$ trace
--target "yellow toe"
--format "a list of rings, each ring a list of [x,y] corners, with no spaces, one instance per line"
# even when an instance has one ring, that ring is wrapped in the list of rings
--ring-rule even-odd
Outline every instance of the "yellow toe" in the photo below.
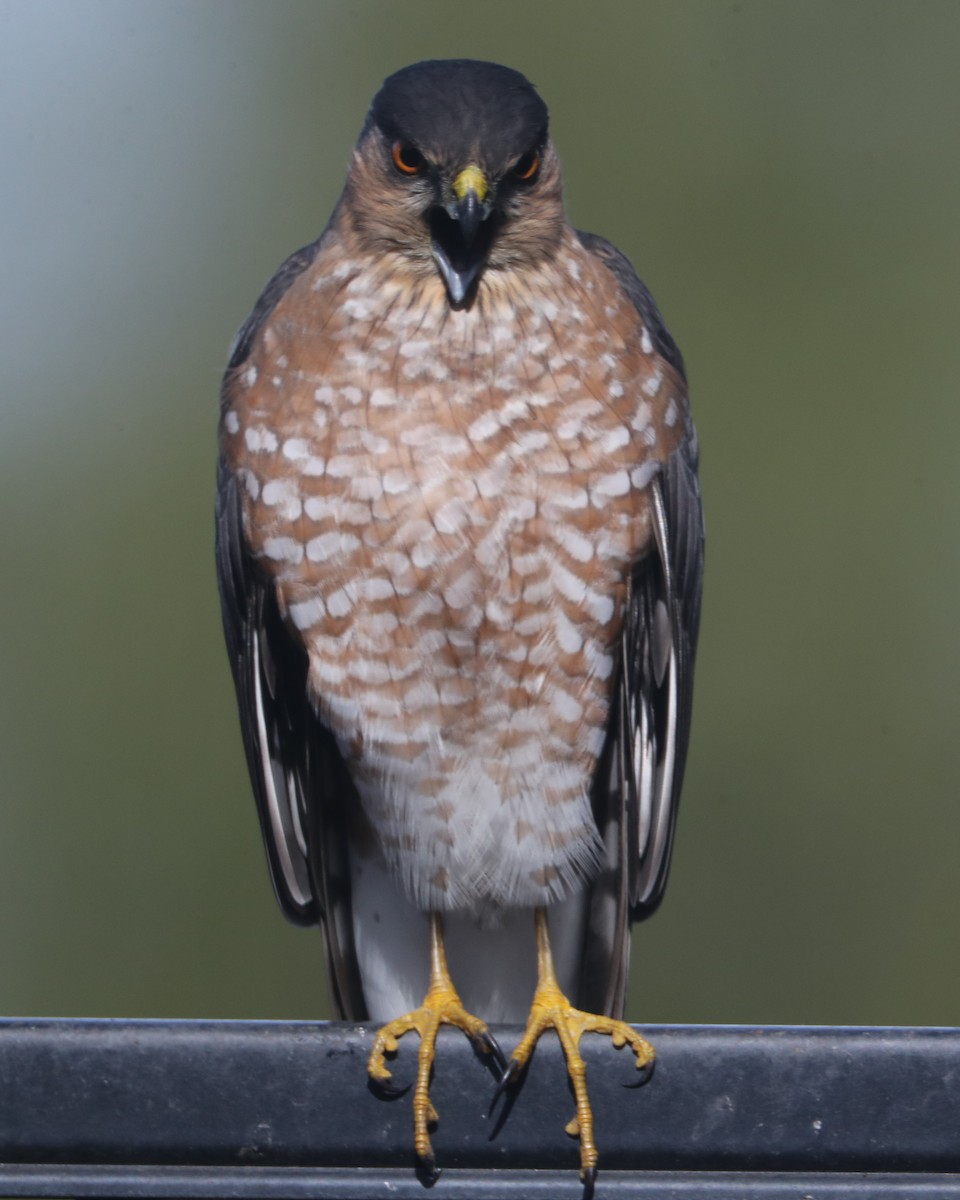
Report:
[[[538,962],[538,981],[524,1035],[512,1056],[513,1071],[516,1075],[525,1068],[539,1039],[547,1029],[554,1029],[560,1039],[575,1096],[576,1114],[566,1127],[566,1133],[580,1140],[581,1178],[586,1182],[594,1177],[599,1156],[594,1137],[594,1123],[586,1083],[586,1067],[579,1048],[580,1039],[586,1031],[607,1035],[618,1049],[628,1044],[634,1053],[637,1067],[641,1071],[653,1063],[655,1056],[654,1048],[627,1023],[610,1017],[583,1012],[570,1004],[556,981],[544,910],[538,909],[536,915]]]
[[[437,1034],[441,1025],[450,1025],[462,1030],[476,1047],[486,1052],[493,1052],[494,1045],[485,1023],[465,1010],[447,971],[439,914],[431,914],[431,971],[429,988],[421,1006],[387,1023],[378,1030],[368,1061],[368,1075],[380,1086],[388,1085],[392,1077],[386,1060],[397,1053],[400,1038],[413,1030],[419,1035],[418,1068],[413,1100],[415,1151],[432,1182],[437,1174],[428,1131],[439,1122],[438,1112],[430,1100],[429,1089],[435,1056]]]

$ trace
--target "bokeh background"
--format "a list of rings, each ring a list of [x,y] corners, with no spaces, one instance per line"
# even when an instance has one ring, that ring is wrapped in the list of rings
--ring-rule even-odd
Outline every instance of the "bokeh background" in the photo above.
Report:
[[[631,1018],[653,1022],[960,1024],[960,629],[960,70],[960,6],[950,0],[531,2],[164,2],[0,2],[0,895],[0,1013],[27,1015],[310,1017],[328,1015],[319,934],[286,926],[272,898],[242,753],[214,586],[212,510],[218,382],[230,337],[281,258],[317,235],[334,203],[369,98],[386,73],[424,56],[492,57],[526,71],[550,102],[573,221],[618,242],[652,288],[687,359],[702,447],[708,559],[693,738],[671,882],[660,914],[635,932]]]

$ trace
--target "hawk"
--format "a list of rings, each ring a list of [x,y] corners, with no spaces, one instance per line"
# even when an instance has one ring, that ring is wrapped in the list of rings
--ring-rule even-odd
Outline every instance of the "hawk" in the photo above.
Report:
[[[542,1031],[558,1030],[575,1094],[582,1180],[592,1190],[598,1158],[578,1042],[585,1029],[608,1034],[646,1069],[654,1050],[622,1017],[632,921],[656,908],[665,886],[688,739],[704,548],[697,452],[681,356],[645,286],[617,248],[568,224],[546,105],[523,75],[497,64],[458,60],[422,62],[389,76],[374,98],[350,163],[344,190],[322,235],[282,264],[236,336],[223,382],[216,513],[219,592],[246,753],[275,891],[289,919],[323,926],[332,992],[342,1017],[383,1022],[368,1064],[372,1079],[389,1084],[388,1057],[408,1030],[420,1033],[420,1069],[413,1102],[415,1148],[423,1176],[434,1179],[429,1080],[438,1025],[458,1025],[482,1051],[500,1056],[485,1022],[527,1022],[525,1037],[504,1067],[504,1084],[518,1080]]]

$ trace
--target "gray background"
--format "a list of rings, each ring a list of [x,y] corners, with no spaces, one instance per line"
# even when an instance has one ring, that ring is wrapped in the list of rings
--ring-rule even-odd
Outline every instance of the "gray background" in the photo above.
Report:
[[[0,368],[0,755],[0,1011],[10,1014],[278,1017],[328,1014],[318,934],[287,927],[272,899],[242,754],[215,593],[211,515],[218,383],[229,339],[277,263],[325,224],[368,101],[385,74],[419,57],[491,57],[526,71],[550,103],[574,222],[617,241],[650,284],[687,359],[703,452],[708,564],[692,749],[671,882],[660,914],[636,932],[630,1017],[646,1021],[960,1024],[957,760],[960,275],[960,6],[950,2],[532,3],[31,3],[0,3]]]

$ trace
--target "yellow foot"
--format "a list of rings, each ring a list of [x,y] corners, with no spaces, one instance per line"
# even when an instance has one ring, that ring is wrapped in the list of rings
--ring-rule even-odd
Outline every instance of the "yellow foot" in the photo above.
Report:
[[[589,1014],[573,1007],[559,987],[555,977],[543,909],[536,912],[538,951],[538,982],[524,1036],[512,1055],[498,1092],[516,1081],[526,1068],[537,1042],[547,1029],[554,1028],[561,1042],[575,1097],[576,1114],[566,1127],[566,1133],[580,1139],[581,1179],[584,1185],[584,1200],[592,1196],[599,1156],[593,1133],[593,1116],[586,1085],[586,1067],[579,1050],[580,1037],[587,1031],[608,1035],[617,1049],[629,1045],[634,1054],[637,1069],[649,1074],[655,1059],[655,1049],[627,1023],[605,1016]]]
[[[408,1032],[416,1031],[420,1037],[417,1075],[413,1100],[414,1122],[414,1143],[419,1169],[427,1186],[433,1184],[439,1176],[428,1132],[438,1123],[438,1114],[429,1097],[429,1088],[439,1027],[444,1024],[455,1026],[465,1033],[477,1051],[494,1056],[501,1066],[505,1066],[503,1055],[485,1023],[465,1010],[447,972],[439,916],[431,914],[431,970],[430,985],[421,1007],[385,1024],[378,1032],[368,1062],[368,1074],[378,1087],[392,1091],[391,1075],[385,1057],[397,1053],[399,1039]]]

